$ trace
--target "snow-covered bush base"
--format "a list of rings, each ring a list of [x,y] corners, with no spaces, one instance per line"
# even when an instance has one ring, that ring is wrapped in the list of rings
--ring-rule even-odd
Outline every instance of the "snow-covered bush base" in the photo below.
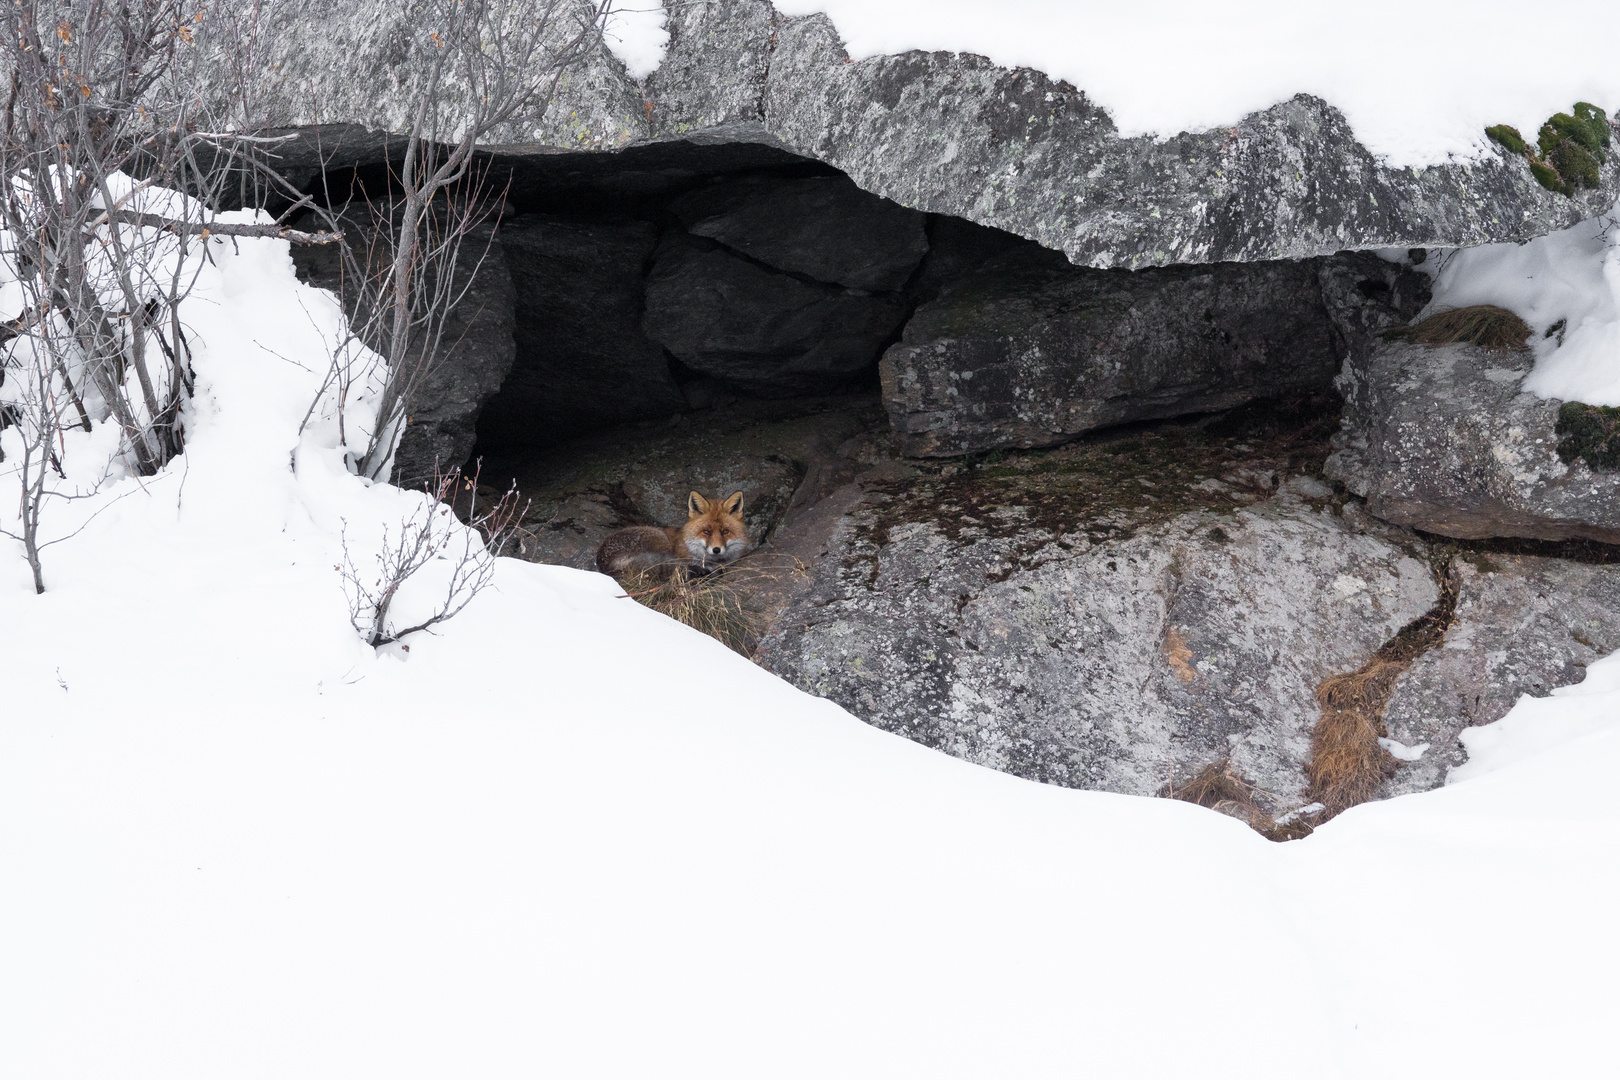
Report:
[[[403,519],[424,498],[352,476],[329,401],[299,435],[338,333],[336,305],[296,282],[284,243],[258,240],[224,245],[187,306],[199,382],[185,453],[153,478],[121,478],[49,520],[68,540],[50,549],[42,596],[10,543],[0,554],[0,1059],[15,1077],[336,1077],[1453,1076],[1588,1075],[1608,1065],[1620,948],[1613,912],[1620,857],[1620,813],[1608,782],[1620,760],[1620,727],[1609,725],[1518,763],[1504,739],[1486,775],[1429,794],[1353,809],[1306,841],[1273,846],[1236,821],[1188,805],[1039,786],[968,765],[868,727],[629,599],[602,576],[501,559],[493,585],[438,633],[412,636],[409,652],[366,648],[352,628],[338,570],[341,530],[357,545]],[[1614,708],[1568,694],[1534,707]]]

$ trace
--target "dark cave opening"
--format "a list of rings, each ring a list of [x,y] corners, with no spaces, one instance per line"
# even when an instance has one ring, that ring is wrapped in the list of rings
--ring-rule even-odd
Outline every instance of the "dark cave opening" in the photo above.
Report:
[[[483,461],[492,488],[514,479],[537,504],[536,528],[593,536],[628,523],[678,523],[690,487],[714,496],[745,489],[756,538],[774,527],[791,503],[827,494],[857,459],[939,457],[1060,444],[1098,429],[1226,410],[1260,398],[1328,392],[1346,350],[1365,347],[1378,327],[1421,306],[1427,287],[1409,270],[1367,252],[1289,262],[1177,266],[1140,271],[1083,269],[1028,239],[961,219],[911,210],[865,191],[836,169],[761,143],[667,141],[607,153],[507,147],[479,159],[491,221],[464,249],[482,261],[472,292],[451,319],[437,368],[417,405],[396,459],[396,482],[416,485],[436,467]],[[391,176],[376,135],[367,132],[350,160],[308,183],[352,228],[378,230]],[[338,269],[328,249],[295,250],[305,280],[333,287]],[[585,540],[577,550],[542,549],[536,555],[586,566]]]
[[[483,259],[476,286],[447,331],[442,370],[412,418],[396,476],[404,483],[421,478],[434,462],[488,460],[506,472],[536,473],[535,461],[582,437],[676,422],[726,422],[727,415],[771,416],[846,407],[880,424],[878,363],[918,306],[992,259],[1011,257],[1032,266],[1067,267],[1064,257],[1018,236],[953,218],[913,211],[862,190],[837,169],[756,142],[698,144],[679,141],[632,147],[612,154],[516,149],[490,153],[479,162],[486,198],[496,198],[493,237],[482,233],[466,246]],[[337,211],[344,226],[375,232],[383,226],[374,209],[389,202],[391,173],[381,146],[362,141],[358,160],[311,177],[305,190]],[[293,253],[304,279],[336,290],[341,272],[332,249],[300,248]]]

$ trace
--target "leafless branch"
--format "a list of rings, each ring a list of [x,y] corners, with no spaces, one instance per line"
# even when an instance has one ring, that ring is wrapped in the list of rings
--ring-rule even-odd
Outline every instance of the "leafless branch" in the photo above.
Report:
[[[515,488],[480,512],[475,504],[479,473],[466,478],[459,469],[438,472],[427,490],[429,497],[392,532],[385,530],[373,571],[361,572],[351,556],[345,525],[342,537],[343,561],[337,566],[350,601],[351,620],[357,632],[372,646],[382,646],[457,616],[477,594],[492,583],[496,559],[511,541],[524,511]],[[393,625],[390,612],[402,587],[436,560],[447,564],[442,597],[422,620],[401,629]],[[454,513],[457,496],[464,492],[468,495],[468,519],[463,523]]]

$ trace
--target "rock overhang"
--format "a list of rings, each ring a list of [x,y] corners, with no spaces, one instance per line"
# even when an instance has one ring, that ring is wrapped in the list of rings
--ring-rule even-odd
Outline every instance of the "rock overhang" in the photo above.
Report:
[[[1343,115],[1328,102],[1303,94],[1245,117],[1232,127],[1165,137],[1122,137],[1108,114],[1076,87],[1030,69],[1002,67],[972,53],[916,52],[851,60],[826,16],[785,17],[764,0],[718,0],[671,11],[669,49],[661,66],[637,83],[611,54],[599,49],[540,117],[510,127],[492,153],[588,174],[632,173],[638,156],[677,156],[677,147],[733,147],[735,153],[787,154],[837,168],[863,188],[913,209],[959,217],[1036,240],[1082,266],[1132,269],[1180,264],[1308,258],[1350,249],[1460,247],[1530,239],[1600,213],[1620,198],[1620,167],[1610,154],[1595,188],[1561,196],[1539,186],[1524,159],[1504,152],[1422,169],[1390,167],[1361,146]],[[290,86],[303,77],[326,88],[322,117],[383,130],[398,129],[411,80],[396,76],[372,93],[361,93],[334,74],[327,46],[293,48],[301,21],[366,6],[363,0],[308,0],[279,10],[290,33],[275,46],[278,78]],[[290,94],[270,100],[277,123],[301,124],[315,115]],[[345,70],[368,70],[363,54],[382,45],[357,38]]]

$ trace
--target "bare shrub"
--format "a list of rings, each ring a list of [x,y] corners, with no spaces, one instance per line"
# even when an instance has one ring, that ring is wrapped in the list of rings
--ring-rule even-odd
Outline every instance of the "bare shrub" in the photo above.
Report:
[[[224,131],[216,102],[206,105],[189,91],[194,29],[203,16],[177,0],[129,0],[113,6],[95,0],[18,0],[8,8],[0,41],[0,65],[10,76],[0,134],[0,229],[5,234],[4,275],[19,286],[22,311],[0,332],[6,388],[0,393],[25,450],[11,468],[22,490],[17,529],[38,590],[44,591],[39,518],[48,498],[77,496],[48,482],[46,468],[64,480],[65,427],[116,422],[129,473],[151,476],[184,449],[183,413],[193,391],[191,348],[180,310],[204,265],[208,243],[227,236],[273,236],[320,241],[336,238],[293,232],[278,224],[219,223],[212,210],[225,177],[258,159],[274,140]]]
[[[354,561],[349,546],[346,523],[342,537],[343,560],[337,567],[349,599],[351,621],[357,633],[372,646],[385,645],[454,617],[493,580],[495,562],[512,540],[523,513],[516,489],[511,487],[497,502],[479,508],[476,502],[478,473],[466,478],[458,468],[439,474],[427,488],[428,497],[392,531],[385,526],[373,566],[363,571]],[[401,589],[420,572],[436,562],[443,562],[442,596],[421,621],[399,628],[392,619],[392,608]],[[457,497],[465,492],[470,498],[465,523],[455,512]]]

